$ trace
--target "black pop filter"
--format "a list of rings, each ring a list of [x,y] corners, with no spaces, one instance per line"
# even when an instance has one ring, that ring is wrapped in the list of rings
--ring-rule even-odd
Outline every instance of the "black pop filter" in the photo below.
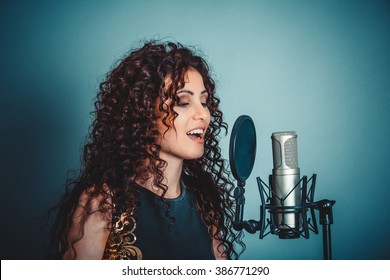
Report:
[[[246,181],[250,175],[252,171],[255,159],[256,151],[256,133],[254,123],[250,116],[244,115],[240,115],[237,119],[234,124],[231,135],[230,141],[229,154],[229,158],[231,170],[234,177],[238,182],[239,185],[244,186]]]

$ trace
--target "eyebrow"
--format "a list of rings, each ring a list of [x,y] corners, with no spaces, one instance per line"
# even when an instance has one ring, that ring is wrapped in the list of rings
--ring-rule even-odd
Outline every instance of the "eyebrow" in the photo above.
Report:
[[[194,94],[191,90],[187,90],[184,89],[177,91],[177,94],[183,93],[187,93],[191,95],[195,95]],[[202,95],[203,94],[208,94],[207,90],[202,90],[200,94]]]

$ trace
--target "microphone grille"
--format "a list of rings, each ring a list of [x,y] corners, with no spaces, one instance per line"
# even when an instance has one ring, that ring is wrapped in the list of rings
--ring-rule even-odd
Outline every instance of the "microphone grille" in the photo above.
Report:
[[[293,169],[298,168],[297,148],[297,140],[296,136],[293,138],[291,138],[287,140],[284,144],[285,164],[289,167]]]
[[[277,140],[274,137],[272,140],[273,159],[273,163],[274,169],[277,169],[281,167],[282,163],[282,152],[281,143]]]
[[[297,134],[293,131],[288,131],[286,132],[276,132],[272,133],[272,137],[273,159],[274,169],[285,168],[289,168],[294,169],[298,168],[297,144]]]

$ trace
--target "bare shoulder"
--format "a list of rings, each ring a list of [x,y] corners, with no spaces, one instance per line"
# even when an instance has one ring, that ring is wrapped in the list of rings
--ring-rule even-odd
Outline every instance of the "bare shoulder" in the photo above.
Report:
[[[77,240],[74,244],[74,251],[70,247],[63,258],[68,259],[101,259],[103,255],[105,246],[109,235],[109,225],[111,221],[111,199],[108,186],[104,185],[104,191],[107,193],[92,197],[89,194],[89,189],[83,192],[79,199],[79,203],[73,214],[71,230],[67,239],[71,242]],[[101,206],[103,206],[104,212],[101,211]]]

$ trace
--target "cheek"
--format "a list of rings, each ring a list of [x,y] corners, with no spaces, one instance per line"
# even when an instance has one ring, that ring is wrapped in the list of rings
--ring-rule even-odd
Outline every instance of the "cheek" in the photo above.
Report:
[[[159,131],[160,132],[159,139],[159,143],[163,148],[174,147],[174,146],[177,141],[177,135],[176,131],[172,128],[169,128],[167,131],[167,127],[163,125]]]
[[[172,125],[172,127],[168,127],[164,125],[162,119],[160,118],[157,122],[157,128],[159,132],[160,136],[159,135],[160,141],[160,142],[166,144],[164,145],[168,145],[176,142],[180,139],[183,139],[184,136],[187,137],[186,133],[189,128],[188,122],[189,118],[190,117],[186,116],[185,112],[177,112],[178,114],[174,120],[167,119],[166,121],[168,125]],[[174,124],[174,129],[173,127]]]

